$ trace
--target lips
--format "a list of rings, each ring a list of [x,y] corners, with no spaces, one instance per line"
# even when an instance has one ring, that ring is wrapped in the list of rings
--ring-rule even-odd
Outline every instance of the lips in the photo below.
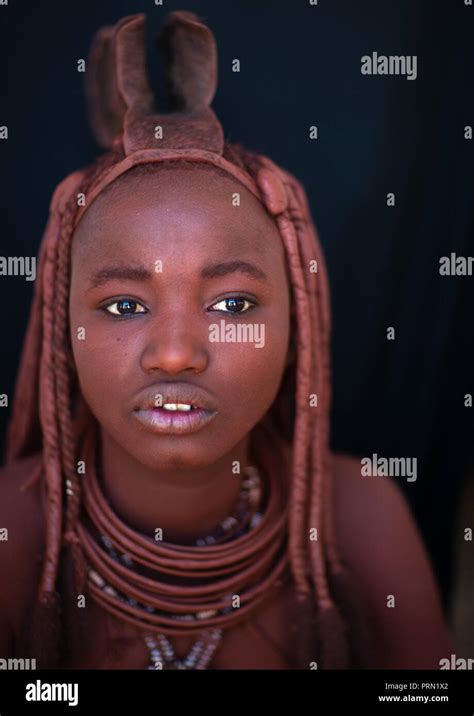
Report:
[[[196,386],[184,383],[158,385],[148,389],[138,401],[133,412],[134,417],[146,428],[152,432],[159,434],[188,434],[196,431],[204,427],[218,414],[214,404],[203,391]]]
[[[138,401],[135,409],[147,410],[162,407],[167,404],[174,404],[189,405],[196,409],[201,409],[213,412],[216,409],[214,404],[201,389],[196,386],[184,383],[177,383],[173,384],[158,384],[148,389]]]

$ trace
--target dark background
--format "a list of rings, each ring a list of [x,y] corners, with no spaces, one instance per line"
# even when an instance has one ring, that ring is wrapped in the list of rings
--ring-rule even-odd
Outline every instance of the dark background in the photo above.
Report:
[[[327,258],[332,289],[334,394],[332,447],[359,455],[418,456],[418,482],[399,481],[413,507],[447,601],[452,580],[455,513],[462,483],[472,458],[473,408],[464,407],[464,394],[474,392],[473,277],[440,277],[439,258],[454,252],[464,256],[473,255],[473,140],[464,140],[464,125],[474,125],[474,8],[459,0],[322,0],[314,7],[306,0],[165,0],[162,8],[151,0],[11,1],[0,9],[0,124],[9,126],[9,140],[0,142],[0,197],[2,256],[35,255],[44,228],[51,192],[62,177],[93,159],[97,151],[88,128],[83,97],[83,74],[77,72],[77,59],[86,58],[91,38],[100,25],[113,23],[122,15],[146,11],[152,36],[169,10],[188,9],[200,15],[215,33],[219,50],[219,86],[214,106],[228,138],[268,155],[298,176],[305,184]],[[2,365],[0,393],[12,394],[33,285],[20,277],[1,277],[0,292],[2,311]],[[418,78],[411,82],[403,76],[362,76],[361,56],[375,52],[386,55],[418,55]],[[159,67],[151,53],[153,82],[162,97]],[[241,74],[230,71],[233,58],[241,59]],[[309,126],[318,126],[319,139],[309,141]],[[385,205],[388,191],[396,194],[396,207]],[[396,341],[387,341],[387,326],[396,328]],[[0,410],[2,435],[10,409]]]

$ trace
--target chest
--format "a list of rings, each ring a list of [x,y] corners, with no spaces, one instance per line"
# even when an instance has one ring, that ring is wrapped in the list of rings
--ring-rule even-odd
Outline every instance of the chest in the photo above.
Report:
[[[209,668],[214,669],[288,669],[296,667],[297,647],[297,612],[292,585],[286,585],[279,588],[276,594],[268,599],[247,619],[223,631],[223,635]],[[137,628],[117,619],[89,600],[84,638],[73,647],[64,666],[68,668],[109,669],[146,669],[153,663],[142,632]],[[192,648],[198,637],[172,636],[167,637],[178,659],[184,659]]]

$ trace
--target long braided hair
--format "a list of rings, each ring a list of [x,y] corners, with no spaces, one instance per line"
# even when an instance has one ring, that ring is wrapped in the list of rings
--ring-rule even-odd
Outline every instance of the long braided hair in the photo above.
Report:
[[[291,464],[289,468],[290,503],[288,514],[288,547],[291,570],[301,610],[301,665],[306,668],[313,657],[315,636],[322,668],[345,668],[358,659],[350,649],[348,626],[358,621],[349,585],[335,540],[329,445],[330,373],[330,314],[328,282],[321,247],[312,222],[304,190],[296,179],[266,158],[248,151],[241,146],[222,142],[220,155],[259,188],[262,202],[274,217],[284,245],[295,319],[292,338],[297,362],[288,367],[279,393],[270,411],[284,439],[291,440]],[[42,461],[31,481],[43,480],[47,503],[45,553],[40,583],[28,638],[32,654],[49,666],[60,664],[61,598],[58,584],[64,549],[71,552],[75,593],[82,592],[86,574],[85,560],[75,529],[81,509],[81,481],[77,466],[84,437],[93,418],[80,394],[71,347],[68,315],[71,245],[74,229],[81,211],[78,197],[88,197],[104,176],[132,153],[142,149],[132,132],[130,119],[127,131],[117,135],[117,126],[106,125],[96,111],[95,122],[96,134],[108,150],[92,166],[68,176],[58,187],[53,197],[48,225],[40,248],[38,277],[20,365],[7,441],[7,463],[41,451]],[[136,30],[143,16],[133,16],[99,34],[102,41],[93,47],[92,58],[113,44],[115,55],[122,55],[117,39],[126,27]],[[177,38],[182,32],[206,29],[206,43],[211,33],[194,15],[183,12],[170,14],[165,32],[178,27]],[[205,111],[207,128],[215,120],[207,97]],[[168,127],[176,120],[176,137],[183,136],[182,119],[171,117]],[[310,530],[317,528],[317,540],[310,539]],[[183,84],[187,79],[175,69],[175,73]],[[159,115],[163,124],[169,115]],[[309,400],[316,395],[316,406]],[[280,202],[282,189],[286,200]]]

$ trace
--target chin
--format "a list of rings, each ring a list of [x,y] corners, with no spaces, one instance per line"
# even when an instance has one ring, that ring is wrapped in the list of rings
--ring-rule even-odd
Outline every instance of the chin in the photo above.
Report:
[[[223,457],[226,451],[217,451],[211,447],[207,448],[201,441],[195,439],[193,444],[184,445],[183,438],[172,437],[173,445],[167,440],[165,445],[161,438],[156,438],[154,447],[144,446],[142,450],[137,451],[137,445],[130,451],[134,458],[148,468],[159,471],[169,471],[207,467]]]

